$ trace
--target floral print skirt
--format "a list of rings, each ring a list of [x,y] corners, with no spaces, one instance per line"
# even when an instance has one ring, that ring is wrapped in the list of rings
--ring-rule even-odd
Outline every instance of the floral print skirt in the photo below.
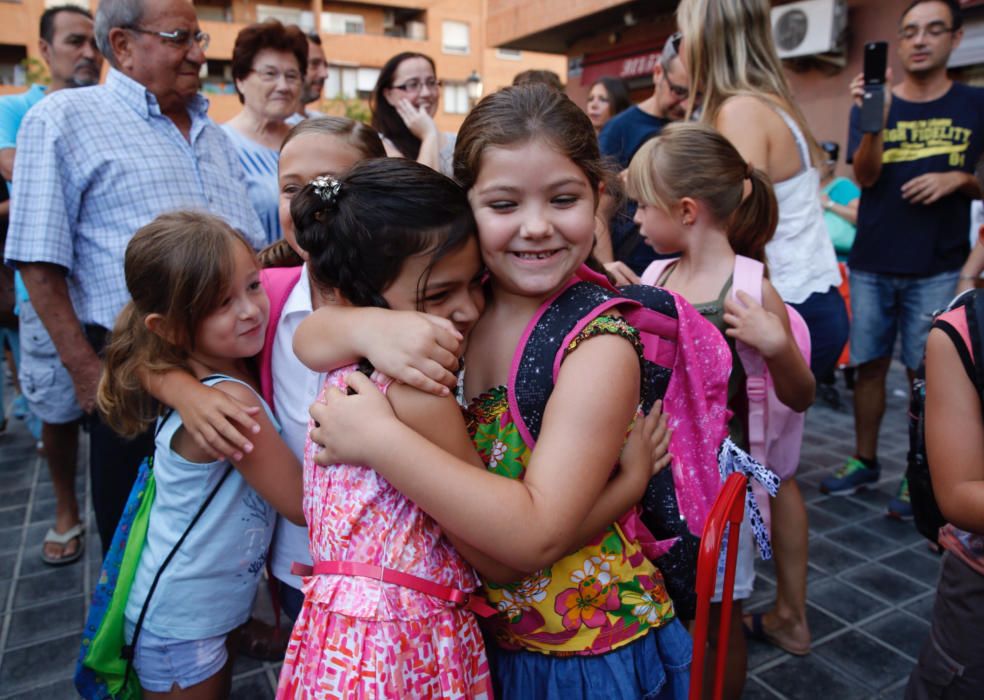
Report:
[[[293,629],[280,676],[277,700],[299,699],[324,700],[335,699],[420,698],[493,700],[491,677],[480,630],[472,613],[458,608],[450,608],[426,619],[385,621],[356,618],[333,612],[324,605],[306,600]]]

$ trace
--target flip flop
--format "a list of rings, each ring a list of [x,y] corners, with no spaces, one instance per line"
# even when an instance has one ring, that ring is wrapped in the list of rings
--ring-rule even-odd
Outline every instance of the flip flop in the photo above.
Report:
[[[811,650],[808,646],[806,649],[790,647],[782,642],[777,638],[765,631],[763,621],[764,613],[754,613],[744,616],[742,623],[746,639],[758,641],[772,645],[794,656],[808,656]]]
[[[58,533],[52,528],[49,529],[44,537],[43,544],[51,543],[61,545],[63,548],[74,539],[78,539],[78,547],[74,553],[60,557],[54,557],[47,555],[42,546],[41,558],[44,563],[53,566],[63,566],[74,562],[81,558],[84,550],[84,528],[81,523],[77,523],[64,533]]]

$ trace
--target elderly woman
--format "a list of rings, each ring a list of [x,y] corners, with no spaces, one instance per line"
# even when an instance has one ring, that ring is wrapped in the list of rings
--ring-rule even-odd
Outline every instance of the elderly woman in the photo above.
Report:
[[[233,51],[232,72],[236,90],[243,107],[240,113],[222,126],[234,145],[245,173],[249,198],[266,231],[268,244],[281,238],[278,210],[277,166],[280,146],[290,127],[286,120],[298,111],[300,93],[307,65],[308,40],[297,26],[285,26],[274,19],[248,26],[238,34]]]
[[[410,158],[450,176],[452,172],[452,158],[456,136],[452,133],[439,132],[433,118],[438,108],[441,83],[436,77],[434,62],[427,56],[419,53],[405,52],[392,57],[382,68],[371,97],[370,105],[373,113],[371,125],[380,134],[388,156]]]

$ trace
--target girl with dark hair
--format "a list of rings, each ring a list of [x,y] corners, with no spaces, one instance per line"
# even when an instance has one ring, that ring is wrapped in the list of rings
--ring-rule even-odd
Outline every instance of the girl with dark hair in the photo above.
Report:
[[[606,76],[598,79],[591,85],[588,96],[585,111],[591,121],[596,133],[599,133],[608,121],[617,114],[631,106],[628,90],[624,80]]]
[[[419,162],[447,175],[451,175],[451,162],[455,140],[455,134],[439,131],[434,121],[440,99],[441,81],[436,78],[434,61],[422,53],[404,52],[392,57],[382,68],[370,99],[372,114],[371,126],[380,134],[388,156],[407,158]]]

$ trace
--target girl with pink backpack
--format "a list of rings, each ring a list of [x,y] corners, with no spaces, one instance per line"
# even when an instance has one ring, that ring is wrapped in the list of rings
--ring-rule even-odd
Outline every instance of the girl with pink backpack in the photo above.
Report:
[[[732,442],[747,452],[752,446],[751,435],[759,436],[764,417],[755,410],[759,393],[767,387],[761,376],[745,378],[750,359],[764,360],[777,400],[797,413],[806,410],[814,399],[814,379],[794,336],[786,306],[763,273],[764,248],[775,231],[778,213],[775,195],[766,175],[746,162],[730,142],[709,126],[688,123],[670,125],[660,136],[644,145],[633,159],[629,169],[629,194],[639,202],[636,220],[647,243],[659,253],[680,252],[679,258],[654,262],[644,274],[641,282],[658,285],[684,296],[728,338],[733,354],[733,368],[728,391],[728,406],[735,413],[729,425]],[[751,595],[754,573],[750,526],[742,528],[726,683],[726,697],[740,697],[747,658],[742,628],[740,600]],[[760,302],[748,293],[747,279],[760,290]]]

